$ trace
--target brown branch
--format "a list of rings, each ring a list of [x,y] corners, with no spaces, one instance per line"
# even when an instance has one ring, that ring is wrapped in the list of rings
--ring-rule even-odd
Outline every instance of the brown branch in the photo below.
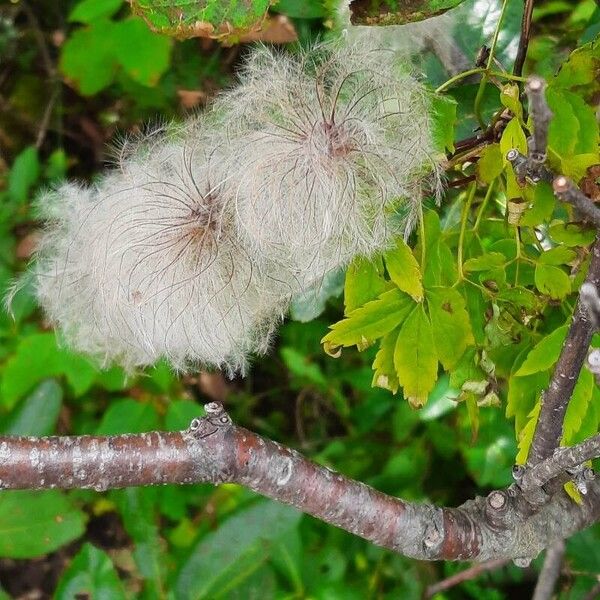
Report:
[[[569,178],[562,176],[554,178],[553,184],[553,188],[556,195],[559,199],[570,204],[575,207],[580,214],[593,224],[596,228],[600,229],[600,210]]]
[[[521,76],[526,57],[531,32],[532,16],[534,0],[524,0],[524,9],[521,26],[521,32],[518,49],[513,68],[513,75]]]
[[[548,127],[553,115],[547,103],[545,96],[546,83],[541,77],[533,76],[529,78],[525,87],[529,102],[529,109],[533,125],[532,135],[529,145],[529,160],[536,165],[542,165],[546,159],[548,136]]]
[[[0,484],[5,489],[87,488],[99,490],[141,485],[235,482],[277,501],[289,504],[328,523],[344,529],[376,544],[416,559],[470,560],[483,561],[495,558],[534,557],[555,540],[563,538],[597,521],[600,516],[600,487],[594,482],[581,504],[574,503],[562,490],[538,510],[532,510],[523,500],[517,487],[492,492],[487,498],[475,498],[456,508],[441,508],[428,504],[410,503],[381,493],[372,488],[309,461],[295,451],[234,425],[219,403],[206,404],[207,417],[192,420],[189,430],[178,432],[153,432],[137,435],[58,437],[0,437]]]
[[[582,482],[594,480],[594,473],[592,469],[578,469],[584,462],[600,457],[600,433],[581,443],[571,447],[557,448],[551,457],[540,462],[525,470],[519,484],[522,491],[526,493],[536,490],[543,486],[548,482],[564,473],[572,474],[580,471]]]
[[[562,437],[564,417],[580,371],[584,363],[594,331],[594,327],[584,303],[579,298],[574,311],[573,318],[549,385],[541,397],[541,409],[528,459],[529,464],[534,465],[552,456]],[[591,261],[585,282],[592,285],[600,290],[600,241],[598,238],[591,248]]]
[[[542,569],[537,582],[532,600],[550,600],[559,577],[562,564],[565,552],[565,544],[563,540],[559,540],[548,548]]]
[[[438,593],[443,592],[466,581],[469,581],[478,577],[482,574],[491,571],[502,568],[510,562],[510,559],[494,559],[473,566],[451,576],[430,586],[428,586],[424,594],[425,599],[431,598]]]

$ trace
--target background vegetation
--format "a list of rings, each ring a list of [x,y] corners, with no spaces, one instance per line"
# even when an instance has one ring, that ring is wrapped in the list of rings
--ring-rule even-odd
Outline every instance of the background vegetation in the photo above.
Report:
[[[0,312],[0,432],[31,435],[140,432],[157,428],[184,429],[209,399],[223,400],[235,422],[298,449],[313,459],[393,495],[454,505],[488,489],[509,484],[511,464],[526,457],[539,397],[562,342],[594,232],[555,201],[548,185],[520,186],[503,155],[513,146],[524,152],[527,121],[515,80],[485,75],[481,84],[459,79],[437,101],[440,145],[456,156],[449,169],[449,190],[439,210],[429,200],[422,230],[405,246],[374,263],[355,263],[347,276],[336,272],[322,285],[320,297],[298,299],[268,358],[256,360],[248,378],[227,381],[218,372],[177,379],[164,364],[128,379],[118,368],[102,371],[60,346],[25,288],[14,301],[14,319]],[[0,597],[72,597],[85,590],[94,598],[420,598],[429,584],[463,569],[464,565],[419,563],[396,555],[232,485],[128,489],[99,494],[91,491],[2,492],[0,505]],[[202,107],[220,88],[232,84],[236,66],[246,50],[238,31],[211,31],[223,44],[205,37],[183,40],[154,32],[120,0],[20,1],[0,7],[0,279],[4,290],[34,250],[39,223],[30,206],[37,191],[66,177],[90,180],[110,161],[110,143],[159,119],[178,119]],[[600,10],[593,0],[550,0],[534,10],[534,28],[524,73],[542,74],[550,83],[549,103],[555,114],[549,141],[551,166],[597,190],[598,126],[592,105],[597,104]],[[522,2],[466,0],[448,31],[470,59],[497,34],[494,69],[501,73],[512,65],[520,32]],[[276,39],[306,43],[318,36],[334,36],[335,16],[330,2],[282,0],[270,10]],[[582,598],[600,578],[600,526],[569,539],[559,594],[562,599]],[[436,597],[490,599],[530,597],[540,560],[527,569],[505,566]],[[409,295],[416,297],[423,282],[428,306],[415,329],[397,323],[377,329],[377,314],[389,314],[390,306],[377,295],[398,289],[393,264],[409,253],[415,266]],[[572,443],[597,431],[600,418],[600,392],[590,372],[583,372],[567,417],[564,443]],[[438,334],[433,369],[411,365],[415,382],[384,354],[400,335],[407,345],[425,344],[430,319]],[[464,160],[456,143],[493,122],[499,131],[475,163]],[[433,89],[449,79],[436,57],[427,52],[417,65]],[[184,36],[152,3],[137,2],[134,8],[160,30]],[[345,349],[336,360],[325,353],[320,341],[327,333],[326,350],[361,345],[364,332],[374,346]],[[449,302],[462,317],[448,326],[435,308]],[[534,231],[543,231],[548,244],[541,245]]]

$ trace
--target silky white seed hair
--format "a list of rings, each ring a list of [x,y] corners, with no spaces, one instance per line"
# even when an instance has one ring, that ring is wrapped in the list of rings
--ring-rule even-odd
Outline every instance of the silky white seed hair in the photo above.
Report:
[[[289,291],[301,291],[334,268],[346,265],[355,255],[368,256],[387,247],[394,235],[412,228],[422,197],[422,184],[430,172],[437,188],[437,158],[432,139],[427,97],[421,84],[406,71],[395,52],[371,47],[364,40],[357,44],[323,44],[290,56],[264,47],[252,52],[241,74],[239,85],[221,96],[214,109],[223,116],[231,149],[226,167],[229,183],[226,190],[235,204],[236,221],[243,239],[259,259],[278,264]]]

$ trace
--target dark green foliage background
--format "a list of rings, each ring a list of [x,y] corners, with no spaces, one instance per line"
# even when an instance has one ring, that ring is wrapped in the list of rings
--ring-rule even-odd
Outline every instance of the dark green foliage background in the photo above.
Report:
[[[453,187],[436,213],[428,203],[424,231],[428,260],[419,265],[424,233],[410,240],[415,269],[410,289],[395,288],[394,252],[371,274],[370,298],[351,277],[367,277],[357,264],[347,280],[344,306],[342,273],[327,280],[322,299],[300,299],[269,356],[256,360],[249,377],[227,383],[218,375],[177,379],[164,364],[128,380],[117,367],[104,372],[60,346],[25,289],[13,301],[14,319],[0,311],[0,432],[31,435],[141,432],[157,428],[184,429],[214,391],[226,390],[226,406],[235,422],[298,449],[312,459],[402,498],[456,505],[478,493],[510,483],[510,470],[518,451],[517,436],[525,453],[530,413],[548,377],[585,268],[585,250],[592,236],[586,227],[564,230],[571,217],[544,188],[521,191],[530,206],[520,225],[523,261],[516,260],[515,228],[502,216],[515,184],[502,160],[503,144],[518,145],[524,126],[519,99],[491,84],[484,86],[479,116],[487,122],[503,104],[512,111],[514,136],[487,150],[477,166],[457,166],[450,178],[477,176],[479,183]],[[461,569],[464,565],[418,563],[394,554],[232,485],[94,491],[1,492],[0,506],[0,599],[40,588],[44,597],[69,598],[86,591],[94,598],[249,598],[308,599],[420,598],[426,586]],[[181,91],[198,91],[202,103],[234,80],[234,69],[246,48],[197,39],[178,41],[152,32],[121,0],[86,0],[59,3],[35,0],[0,7],[0,176],[0,278],[3,291],[25,266],[39,225],[30,206],[37,191],[67,177],[91,180],[109,160],[108,144],[124,133],[141,131],[148,123],[185,116]],[[424,408],[415,411],[399,392],[371,386],[379,335],[368,336],[368,348],[346,348],[337,360],[325,354],[321,342],[331,326],[385,290],[414,297],[418,277],[423,280],[430,318],[434,319],[435,292],[468,314],[456,335],[466,352],[455,365],[439,350],[440,367]],[[537,8],[526,70],[551,79],[573,49],[596,38],[600,27],[600,12],[592,0],[552,0]],[[590,109],[576,104],[597,97],[598,85],[560,81],[554,108],[558,118],[549,142],[565,154],[551,157],[556,167],[579,169],[575,156],[591,154],[589,130],[576,119]],[[559,598],[580,599],[600,576],[600,530],[597,526],[570,539]],[[488,599],[530,597],[540,560],[527,571],[508,566],[436,597]],[[472,133],[477,123],[474,105],[478,85],[458,81],[439,102],[440,138],[448,146]],[[317,35],[328,37],[333,20],[332,2],[283,0],[271,10],[289,15],[303,44]],[[569,442],[596,431],[600,414],[600,396],[591,376],[583,375],[577,405],[568,416]],[[460,24],[459,43],[469,57],[490,40],[501,6]],[[518,38],[522,2],[508,0],[495,55],[508,70],[507,50]],[[537,247],[532,228],[553,226],[559,250],[553,254]],[[446,80],[438,60],[428,55],[419,66],[434,87]],[[454,292],[427,291],[431,286],[454,286],[460,265],[464,272]],[[462,9],[473,16],[481,3],[469,0]],[[333,346],[354,346],[356,341],[332,337]],[[591,67],[580,60],[576,72],[586,77]],[[459,245],[464,261],[456,263]]]

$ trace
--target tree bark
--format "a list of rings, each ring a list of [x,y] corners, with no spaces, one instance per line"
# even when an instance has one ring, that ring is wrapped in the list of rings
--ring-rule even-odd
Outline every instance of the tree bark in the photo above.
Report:
[[[234,482],[280,502],[291,505],[326,522],[351,532],[373,543],[414,558],[430,560],[468,560],[483,561],[495,558],[532,558],[556,539],[566,537],[600,518],[600,486],[593,482],[581,504],[576,504],[561,491],[537,511],[533,511],[517,486],[492,492],[487,498],[478,497],[457,508],[442,508],[427,504],[410,503],[387,495],[308,460],[295,451],[234,425],[219,403],[206,404],[207,417],[192,420],[189,430],[177,432],[153,432],[135,435],[59,437],[0,437],[0,485],[5,489],[89,488],[100,491],[111,488],[172,483],[181,484]]]

